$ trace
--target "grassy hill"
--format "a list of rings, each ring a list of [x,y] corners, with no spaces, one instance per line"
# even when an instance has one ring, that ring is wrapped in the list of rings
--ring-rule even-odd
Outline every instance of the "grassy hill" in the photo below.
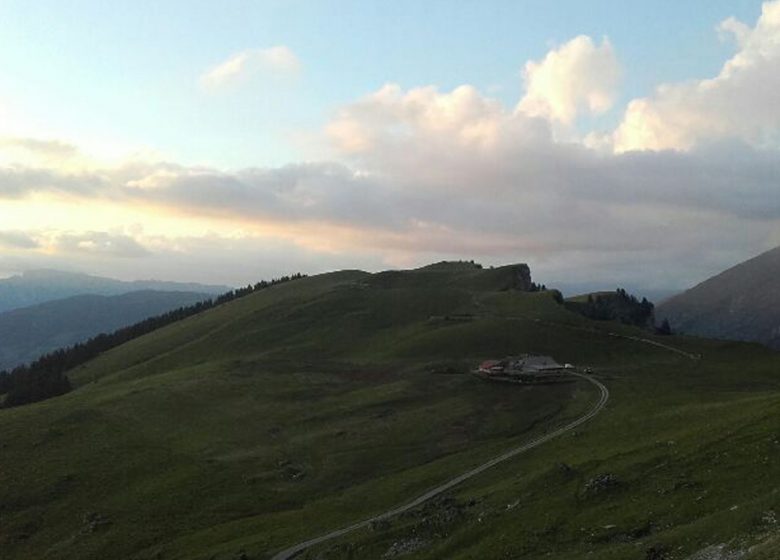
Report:
[[[780,349],[780,263],[780,246],[737,265],[660,304],[655,312],[659,319],[667,318],[674,329],[694,335],[717,338],[760,342],[776,349]]]
[[[703,357],[695,360],[628,337],[648,337],[644,332],[615,322],[591,321],[555,302],[555,292],[520,292],[522,267],[482,269],[462,264],[372,275],[358,271],[331,273],[274,286],[129,342],[70,373],[76,391],[45,402],[0,411],[0,546],[4,558],[262,559],[287,546],[391,508],[525,440],[584,414],[598,397],[586,382],[527,387],[489,384],[466,373],[478,360],[526,352],[550,354],[560,361],[592,367],[613,393],[606,410],[588,425],[487,472],[415,512],[308,551],[308,558],[426,558],[554,558],[644,559],[681,558],[712,544],[762,545],[751,553],[756,560],[776,551],[776,512],[780,512],[780,379],[777,355],[757,346],[673,337],[657,339]]]

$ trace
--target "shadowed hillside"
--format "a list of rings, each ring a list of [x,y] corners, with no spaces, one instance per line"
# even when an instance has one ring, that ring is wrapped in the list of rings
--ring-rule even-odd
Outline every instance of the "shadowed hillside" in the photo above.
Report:
[[[110,296],[145,290],[160,291],[171,291],[210,294],[214,295],[226,292],[231,288],[224,286],[145,280],[127,282],[114,279],[55,270],[32,270],[8,278],[0,279],[0,312],[34,305],[45,302],[86,294]]]
[[[780,350],[780,246],[729,269],[662,303],[655,309],[658,319],[668,318],[672,328],[688,334],[717,338],[760,342]]]
[[[5,559],[269,559],[279,550],[394,507],[507,450],[583,415],[599,397],[585,381],[532,386],[487,383],[468,372],[483,359],[534,352],[594,370],[613,396],[598,418],[522,457],[512,459],[411,512],[307,551],[301,558],[370,559],[402,557],[411,559],[552,558],[645,559],[672,549],[677,559],[716,543],[765,542],[773,528],[769,512],[779,510],[780,449],[777,438],[780,383],[777,356],[757,346],[653,335],[616,321],[594,321],[567,310],[552,291],[527,291],[517,281],[522,265],[490,269],[446,263],[423,269],[372,274],[346,270],[272,286],[136,338],[67,373],[76,389],[60,398],[0,411],[3,462],[0,471],[0,541]],[[682,347],[687,355],[666,350],[660,343]]]
[[[116,296],[82,295],[0,313],[0,370],[9,369],[21,364],[29,362],[50,351],[72,345],[104,332],[110,332],[152,316],[184,306],[188,306],[210,298],[207,293],[139,291]]]

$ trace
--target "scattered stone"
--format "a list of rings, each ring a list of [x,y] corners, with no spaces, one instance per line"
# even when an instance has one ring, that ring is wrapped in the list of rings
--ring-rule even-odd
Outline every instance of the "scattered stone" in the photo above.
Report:
[[[285,478],[296,481],[302,479],[306,474],[303,468],[291,465],[287,465],[283,470]]]
[[[419,538],[412,538],[394,542],[386,552],[384,553],[383,558],[393,558],[413,553],[426,546],[427,542]]]
[[[476,499],[468,502],[460,502],[452,497],[444,495],[427,502],[418,508],[402,513],[401,517],[411,521],[410,535],[430,540],[433,539],[446,538],[451,532],[453,526],[462,521],[469,515],[469,509],[477,504]],[[484,519],[485,515],[484,511],[479,518]]]
[[[745,556],[746,551],[742,550],[730,550],[726,544],[722,543],[721,544],[713,545],[707,547],[697,552],[688,558],[687,560],[739,560]]]
[[[82,532],[84,534],[91,534],[111,524],[111,521],[105,516],[96,512],[89,512],[83,516]]]
[[[587,481],[584,488],[586,495],[598,495],[615,488],[619,486],[620,482],[617,476],[609,473],[605,473],[596,476]]]
[[[669,552],[668,547],[662,544],[657,544],[652,546],[646,550],[645,560],[667,560],[669,557]]]

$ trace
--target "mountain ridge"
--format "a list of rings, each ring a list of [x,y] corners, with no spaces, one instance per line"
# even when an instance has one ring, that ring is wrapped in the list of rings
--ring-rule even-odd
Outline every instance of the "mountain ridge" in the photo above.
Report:
[[[180,307],[192,305],[210,298],[212,294],[180,291],[140,290],[117,295],[82,294],[7,311],[0,313],[0,370],[8,370],[33,360],[46,353],[84,341],[95,335],[116,330],[142,320]]]
[[[678,295],[661,302],[656,309],[658,319],[668,319],[673,329],[689,334],[714,338],[758,342],[780,350],[780,251],[780,247],[776,247],[719,273]]]
[[[89,294],[111,296],[145,290],[176,292],[191,292],[215,295],[230,291],[230,287],[226,286],[180,282],[149,280],[124,281],[111,278],[53,269],[33,269],[0,280],[0,312],[11,310],[78,295]]]

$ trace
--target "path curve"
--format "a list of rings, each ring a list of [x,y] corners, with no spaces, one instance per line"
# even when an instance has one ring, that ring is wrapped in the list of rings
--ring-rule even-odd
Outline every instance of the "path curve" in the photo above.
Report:
[[[655,346],[686,357],[693,360],[700,360],[702,355],[690,353],[675,347],[649,339],[627,335],[623,335],[609,331],[608,335],[614,337],[635,341]]]
[[[609,391],[605,385],[591,376],[583,373],[570,372],[571,375],[585,379],[600,390],[600,398],[596,405],[585,415],[554,431],[536,438],[516,448],[510,450],[458,476],[405,504],[370,518],[295,545],[279,552],[273,556],[271,560],[289,560],[309,548],[316,545],[368,526],[374,522],[388,519],[413,509],[469,479],[507,460],[541,445],[554,438],[572,430],[588,421],[598,414],[606,404],[609,398]]]

